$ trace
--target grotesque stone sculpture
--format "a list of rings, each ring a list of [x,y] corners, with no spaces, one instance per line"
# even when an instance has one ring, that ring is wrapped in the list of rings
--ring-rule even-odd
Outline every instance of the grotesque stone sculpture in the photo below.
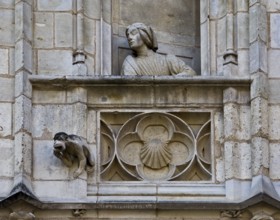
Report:
[[[126,34],[130,48],[133,50],[134,54],[133,56],[127,56],[122,66],[121,75],[175,75],[192,76],[196,75],[195,71],[190,67],[185,64],[182,60],[173,55],[163,55],[156,53],[158,48],[157,41],[156,37],[152,28],[147,26],[142,23],[135,23],[127,27]]]
[[[78,167],[76,171],[74,172],[73,177],[76,178],[82,173],[85,168],[88,172],[92,172],[94,168],[94,162],[91,157],[89,149],[87,147],[86,141],[79,136],[75,135],[69,135],[63,132],[60,132],[55,134],[54,139],[53,151],[55,156],[62,160],[62,161],[66,166],[71,167],[75,159],[76,160],[78,161]]]

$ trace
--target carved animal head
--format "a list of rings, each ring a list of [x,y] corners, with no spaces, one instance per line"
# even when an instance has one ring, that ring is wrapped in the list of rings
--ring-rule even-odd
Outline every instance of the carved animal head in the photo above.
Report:
[[[65,150],[66,146],[65,147],[65,142],[66,142],[68,138],[68,134],[67,134],[63,132],[59,132],[55,134],[54,139],[54,143],[53,148],[54,146],[54,151],[60,151],[60,152]]]

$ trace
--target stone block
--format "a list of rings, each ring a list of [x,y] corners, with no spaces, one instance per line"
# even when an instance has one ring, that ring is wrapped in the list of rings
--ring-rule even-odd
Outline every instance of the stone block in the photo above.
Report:
[[[234,158],[233,157],[233,150],[237,143],[230,141],[226,141],[224,144],[224,161],[225,169],[224,174],[225,172],[225,179],[230,179],[234,177],[235,171],[235,167],[233,165]]]
[[[101,26],[102,24],[102,44],[101,48],[103,55],[102,59],[103,63],[103,69],[101,70],[101,74],[104,75],[108,75],[115,74],[113,73],[112,72],[112,60],[111,56],[108,56],[108,54],[112,54],[112,49],[111,45],[112,39],[111,25],[103,21],[102,20]],[[116,74],[118,74],[118,73],[114,73]]]
[[[57,158],[53,153],[53,141],[51,140],[47,141],[35,140],[33,142],[33,177],[37,180],[67,180],[71,174],[69,173],[70,169],[62,163],[62,161]]]
[[[279,121],[278,117],[280,113],[280,106],[278,105],[272,105],[268,108],[269,132],[269,139],[275,141],[277,140],[278,142],[280,139],[280,119]]]
[[[9,50],[7,49],[1,49],[0,47],[0,58],[1,56],[0,63],[0,74],[8,74],[9,72]]]
[[[0,197],[5,198],[8,196],[12,189],[13,185],[13,178],[1,178],[0,181],[1,189],[0,193]],[[2,218],[5,219],[7,218]]]
[[[0,159],[0,165],[1,167],[0,172],[0,176],[3,177],[13,177],[14,173],[14,145],[13,140],[5,139],[1,138],[0,141],[0,152],[1,150]],[[2,187],[1,190],[2,192]]]
[[[96,63],[95,59],[95,58],[89,55],[87,55],[87,57],[85,61],[85,63],[88,69],[88,73],[86,73],[90,76],[92,76],[96,75],[95,71],[97,67],[97,65],[101,65],[99,64],[101,63],[97,64],[98,60]],[[97,60],[101,59],[99,58],[97,58]]]
[[[23,130],[31,133],[31,114],[32,104],[30,99],[23,95],[21,95],[15,99],[14,112],[14,132],[24,131]]]
[[[206,22],[202,24],[201,25],[201,36],[205,36],[206,37],[201,38],[201,75],[206,76],[206,75],[210,75],[210,56],[208,48],[209,48],[209,39],[207,36],[208,36],[209,26],[209,21]]]
[[[268,102],[266,99],[260,97],[253,99],[251,102],[251,134],[256,136],[263,137],[267,137],[268,135],[268,114],[267,116],[268,108]]]
[[[88,103],[93,105],[97,107],[98,106],[112,106],[116,107],[123,106],[139,106],[144,107],[153,106],[154,101],[153,88],[150,86],[106,86],[108,87],[100,86],[100,87],[96,86],[88,89]]]
[[[84,27],[85,25],[84,32],[84,48],[87,53],[94,54],[96,53],[96,44],[95,40],[96,30],[96,22],[93,20],[89,19],[85,17],[84,20]]]
[[[270,146],[270,167],[269,172],[270,178],[272,178],[274,180],[279,180],[280,178],[280,171],[279,173],[280,167],[280,159],[279,161],[280,155],[280,143],[270,143],[269,148]]]
[[[27,39],[30,41],[32,41],[33,28],[32,19],[32,9],[30,5],[23,1],[18,3],[15,6],[15,40],[17,41],[23,38]]]
[[[33,103],[38,104],[50,104],[48,103],[57,104],[62,104],[66,102],[66,92],[64,89],[60,90],[61,89],[53,90],[41,90],[33,89],[32,99]]]
[[[236,2],[237,6],[236,4],[237,11],[242,12],[248,12],[249,8],[248,9],[249,4],[248,6],[248,1],[246,0],[237,0]]]
[[[260,71],[267,73],[267,47],[264,42],[260,41],[255,41],[254,43],[250,45],[249,53],[250,59],[250,74]]]
[[[249,74],[249,50],[238,50],[238,72],[239,76],[248,76]]]
[[[265,42],[267,41],[267,28],[268,30],[267,23],[267,19],[266,8],[260,4],[256,4],[249,8],[249,30],[250,36],[249,40],[251,44],[252,43],[260,39]]]
[[[14,8],[14,4],[15,4],[14,0],[0,0],[0,7],[5,8]]]
[[[55,47],[72,47],[73,45],[73,27],[72,14],[68,13],[56,13],[55,16]]]
[[[72,61],[73,59],[72,54],[72,50],[51,50],[53,51],[45,50],[39,50],[38,53],[38,74],[62,75],[68,75],[72,73]]]
[[[32,110],[33,116],[32,123],[33,133],[33,137],[37,139],[44,140],[48,140],[53,139],[55,133],[60,132],[65,132],[69,134],[74,134],[81,133],[84,138],[86,138],[86,129],[85,118],[87,114],[85,110],[86,106],[82,105],[80,109],[77,105],[61,105],[56,104],[52,105],[34,105]],[[82,117],[82,121],[78,121],[81,119]]]
[[[234,146],[233,153],[233,162],[234,176],[239,179],[245,179],[243,180],[250,179],[252,175],[251,166],[251,145],[248,143],[244,143],[239,143]]]
[[[270,49],[268,52],[268,71],[269,77],[276,78],[280,78],[280,61],[279,63],[280,50],[274,50]]]
[[[227,5],[225,0],[211,0],[213,1],[209,1],[210,10],[210,14],[211,18],[220,18],[226,15],[227,10],[226,9],[226,5]]]
[[[209,12],[209,1],[207,0],[201,0],[200,3],[200,22],[203,23],[207,21],[209,13],[208,10]]]
[[[38,10],[41,11],[68,11],[72,10],[72,1],[66,0],[51,0],[47,1],[43,0],[38,0],[37,2],[38,6]]]
[[[268,0],[267,3],[267,11],[270,12],[278,12],[280,9],[280,0]]]
[[[89,110],[87,116],[87,123],[88,121],[87,130],[87,139],[88,143],[96,143],[97,129],[96,122],[97,124],[97,115],[96,111],[92,110]]]
[[[207,103],[208,104],[221,104],[223,101],[222,92],[222,88],[216,87],[207,87],[202,89],[199,87],[188,87],[187,92],[187,102],[188,104],[192,104],[199,105]],[[168,92],[170,91],[165,91]]]
[[[12,78],[6,78],[0,77],[0,100],[3,102],[13,102],[14,100],[14,79]]]
[[[224,55],[224,54],[226,50],[226,32],[227,34],[226,27],[226,17],[223,17],[217,21],[217,52],[218,55]],[[201,36],[203,36],[202,34]]]
[[[15,83],[17,86],[15,88],[15,97],[17,97],[21,95],[25,95],[26,97],[31,98],[32,96],[32,87],[28,78],[29,74],[28,72],[23,71],[19,71],[15,76]]]
[[[229,103],[224,105],[224,136],[226,140],[237,140],[237,131],[239,127],[239,107],[237,104],[233,103]]]
[[[251,139],[252,165],[252,174],[254,175],[258,175],[264,167],[265,168],[269,169],[269,142],[267,139],[259,137],[254,137]]]
[[[271,46],[272,48],[276,48],[279,49],[280,47],[280,14],[271,14],[270,17],[270,36],[271,42],[270,40]]]
[[[22,39],[18,41],[15,46],[15,71],[17,71],[23,68],[31,73],[33,69],[33,57],[32,48],[31,46],[26,40]]]
[[[279,104],[280,102],[280,98],[279,87],[280,79],[277,79],[273,78],[275,79],[270,79],[268,83],[269,83],[269,103],[274,104]]]
[[[224,139],[223,141],[224,135],[224,124],[223,114],[220,112],[216,112],[214,115],[214,131],[215,151],[215,157],[221,157],[221,144],[222,146]]]
[[[12,103],[0,103],[0,137],[4,137],[11,136],[12,134],[12,116],[13,108]]]
[[[96,20],[100,19],[101,15],[101,2],[98,0],[85,0],[83,1],[84,3],[84,12],[86,16],[92,19],[96,19]]]
[[[15,52],[14,48],[9,48],[9,63],[8,61],[9,65],[9,74],[14,75],[15,73],[15,61],[14,56],[15,58]]]
[[[245,49],[249,48],[249,35],[248,31],[249,23],[249,17],[247,13],[238,13],[237,16],[237,22],[238,26],[237,31],[237,48],[240,49]],[[240,61],[244,62],[244,61],[240,59]]]
[[[23,132],[19,132],[15,134],[14,147],[14,158],[15,156],[14,162],[14,166],[15,174],[19,174],[20,175],[25,174],[29,176],[31,175],[32,171],[32,138],[29,133]]]
[[[249,141],[251,137],[251,123],[250,119],[251,114],[251,110],[250,106],[244,106],[240,105],[238,113],[239,115],[238,122],[239,120],[237,133],[236,135],[239,140],[245,141]]]
[[[15,39],[15,35],[14,14],[14,10],[2,9],[0,9],[1,18],[0,27],[0,45],[10,46],[14,46]]]
[[[250,93],[251,95],[251,99],[253,99],[259,97],[266,99],[268,99],[269,88],[268,87],[268,80],[267,75],[262,72],[257,72],[251,76],[252,81],[251,85],[251,89]]]
[[[215,171],[216,181],[220,182],[224,182],[225,180],[225,165],[224,160],[222,157],[215,160],[216,163],[215,164]]]
[[[35,12],[34,15],[35,20],[34,29],[34,47],[37,48],[52,48],[54,45],[53,32],[53,28],[54,22],[53,13],[41,12]]]
[[[78,202],[85,201],[87,185],[87,181],[80,179],[74,179],[76,180],[66,181],[51,181],[53,180],[47,181],[33,181],[34,191],[36,195],[36,196],[47,202],[47,201],[51,202],[55,201],[60,202],[69,202],[70,199],[73,202]]]
[[[166,105],[164,106],[173,105],[171,106],[185,105],[188,101],[188,90],[186,85],[186,87],[184,86],[156,86],[155,89],[155,102],[157,106],[159,106]]]

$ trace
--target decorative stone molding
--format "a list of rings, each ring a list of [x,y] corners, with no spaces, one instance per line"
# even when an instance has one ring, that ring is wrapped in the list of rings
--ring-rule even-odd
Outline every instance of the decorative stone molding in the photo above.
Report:
[[[60,132],[55,134],[54,139],[54,146],[53,144],[54,151],[53,151],[55,156],[62,160],[62,161],[66,166],[71,167],[76,159],[78,162],[78,167],[74,173],[73,175],[75,179],[76,178],[84,171],[82,170],[87,170],[87,172],[93,172],[94,168],[94,161],[92,160],[90,152],[87,146],[87,145],[86,141],[79,136],[75,135],[69,135],[63,132]]]
[[[210,113],[207,114],[208,119],[200,125],[192,126],[175,115],[167,113],[140,113],[124,122],[116,135],[111,126],[103,120],[101,123],[101,154],[102,176],[104,180],[114,180],[113,176],[117,174],[119,179],[128,180],[147,180],[151,181],[174,180],[211,180],[212,175],[211,168],[212,164],[211,157],[211,145],[210,141],[211,129]],[[204,116],[206,113],[196,113]],[[115,170],[117,166],[119,169]]]
[[[22,211],[18,211],[16,212],[12,212],[9,216],[9,220],[31,220],[35,219],[35,217],[33,213],[29,212]]]
[[[84,209],[73,209],[72,212],[73,216],[76,217],[82,217],[86,212],[86,210]]]
[[[251,220],[274,220],[274,218],[268,215],[264,214],[257,214],[259,215],[255,215]]]
[[[226,211],[221,211],[221,219],[226,219],[237,218],[241,217],[242,213],[240,210],[224,210]]]

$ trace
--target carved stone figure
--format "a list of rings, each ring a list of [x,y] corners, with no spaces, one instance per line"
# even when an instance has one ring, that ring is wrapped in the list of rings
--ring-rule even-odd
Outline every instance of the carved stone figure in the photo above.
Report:
[[[86,141],[79,136],[75,135],[69,135],[63,132],[59,132],[55,134],[54,139],[53,151],[55,156],[62,160],[62,161],[66,166],[71,167],[74,161],[74,160],[78,160],[78,166],[77,170],[73,173],[74,178],[77,178],[86,168],[87,172],[93,172],[94,168],[94,162],[91,157],[89,149],[87,147]]]
[[[185,64],[182,60],[173,55],[164,55],[156,53],[158,48],[157,41],[156,37],[152,28],[147,26],[142,23],[135,23],[127,27],[126,32],[127,39],[130,47],[134,52],[134,55],[127,56],[122,66],[121,75],[175,75],[192,76],[196,75],[195,71],[190,67]]]

